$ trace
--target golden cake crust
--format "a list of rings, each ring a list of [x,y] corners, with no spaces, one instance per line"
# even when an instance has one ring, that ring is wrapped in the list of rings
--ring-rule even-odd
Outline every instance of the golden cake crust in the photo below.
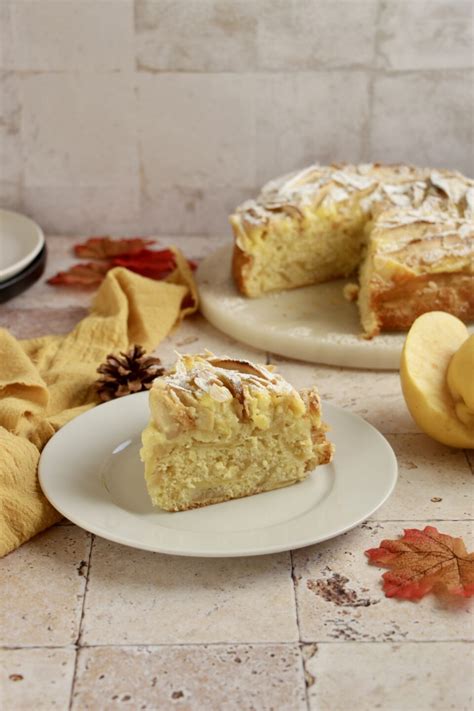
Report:
[[[232,262],[232,275],[237,287],[241,293],[247,296],[252,296],[248,289],[247,284],[246,272],[247,272],[253,261],[251,256],[247,254],[236,244],[234,244]]]
[[[473,276],[464,274],[442,274],[426,274],[415,277],[406,282],[394,285],[391,289],[378,291],[375,287],[372,292],[371,303],[372,307],[380,319],[380,330],[393,331],[408,330],[417,317],[428,311],[444,311],[454,315],[466,322],[474,320],[474,291]]]
[[[294,288],[347,274],[359,263],[361,284],[358,300],[365,337],[372,337],[382,330],[406,330],[417,316],[428,310],[443,309],[465,320],[472,319],[472,265],[474,258],[474,182],[454,171],[421,169],[412,166],[371,164],[363,165],[336,164],[329,166],[314,166],[266,183],[257,199],[244,202],[230,218],[235,238],[232,272],[237,288],[247,296],[254,297],[273,289]],[[359,240],[348,268],[330,265],[319,274],[294,270],[287,283],[271,280],[271,239],[282,244],[294,242],[293,254],[297,253],[299,236],[306,233],[306,250],[311,233],[321,225],[319,236],[314,238],[314,249],[325,240],[334,240],[332,230],[341,230],[338,220],[345,210],[358,215],[347,231],[346,245],[349,249],[356,234]],[[376,241],[374,266],[369,270],[363,265],[371,250]],[[390,259],[378,259],[377,252],[384,256],[390,242],[394,243]],[[385,279],[388,263],[392,264],[394,276]],[[443,278],[427,279],[424,275],[446,273]],[[378,280],[377,265],[383,263],[384,275]],[[284,272],[285,263],[279,262],[279,273]],[[429,283],[436,285],[440,290],[426,288]],[[364,287],[362,283],[368,273],[369,284]],[[341,240],[337,246],[342,254],[344,246]],[[365,226],[363,239],[360,234],[361,224]],[[327,249],[321,259],[328,261]],[[407,245],[405,251],[397,247]]]

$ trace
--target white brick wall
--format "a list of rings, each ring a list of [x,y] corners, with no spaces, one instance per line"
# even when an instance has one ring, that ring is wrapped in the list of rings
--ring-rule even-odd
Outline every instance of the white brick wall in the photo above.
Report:
[[[474,117],[473,58],[473,3],[469,0],[134,0],[0,0],[0,205],[32,214],[50,233],[97,232],[175,234],[214,234],[228,231],[226,216],[236,203],[255,192],[264,180],[316,160],[391,160],[450,167],[474,175],[472,146]]]

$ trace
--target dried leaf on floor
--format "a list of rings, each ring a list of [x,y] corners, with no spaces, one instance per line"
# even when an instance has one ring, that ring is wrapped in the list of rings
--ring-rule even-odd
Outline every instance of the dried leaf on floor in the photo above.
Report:
[[[60,272],[46,281],[52,285],[90,287],[96,287],[101,283],[107,272],[111,267],[110,263],[82,263],[71,266],[68,270]]]
[[[105,259],[126,254],[131,255],[139,252],[154,243],[154,240],[140,237],[113,239],[107,236],[98,236],[94,237],[90,237],[85,243],[74,245],[74,252],[76,256],[82,258]]]
[[[474,595],[474,553],[468,554],[463,540],[440,532],[434,527],[428,526],[423,529],[405,529],[402,537],[397,540],[383,540],[379,547],[365,551],[370,563],[392,569],[383,574],[383,589],[386,596],[412,600],[418,600],[428,593],[445,593],[466,597]]]

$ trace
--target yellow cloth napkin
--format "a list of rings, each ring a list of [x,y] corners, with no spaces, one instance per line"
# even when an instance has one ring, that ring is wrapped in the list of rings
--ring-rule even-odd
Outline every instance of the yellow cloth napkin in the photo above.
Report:
[[[118,267],[108,272],[94,299],[90,313],[66,336],[46,336],[29,340],[18,341],[4,329],[0,329],[0,558],[61,518],[42,493],[37,476],[37,467],[41,450],[51,436],[65,423],[98,403],[94,383],[98,376],[96,370],[109,353],[125,350],[134,344],[140,344],[147,350],[153,349],[184,316],[197,309],[197,292],[187,261],[176,251],[177,268],[166,282],[154,281]]]

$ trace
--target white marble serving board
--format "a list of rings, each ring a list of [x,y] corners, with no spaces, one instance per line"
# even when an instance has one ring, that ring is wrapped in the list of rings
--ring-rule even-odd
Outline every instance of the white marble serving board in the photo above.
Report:
[[[238,293],[231,277],[231,266],[232,244],[221,248],[202,262],[197,273],[202,313],[219,330],[249,345],[284,356],[317,363],[348,367],[374,369],[398,369],[406,333],[386,333],[369,340],[363,339],[356,305],[347,301],[343,295],[344,279],[323,284],[267,295],[258,299],[249,299]]]

